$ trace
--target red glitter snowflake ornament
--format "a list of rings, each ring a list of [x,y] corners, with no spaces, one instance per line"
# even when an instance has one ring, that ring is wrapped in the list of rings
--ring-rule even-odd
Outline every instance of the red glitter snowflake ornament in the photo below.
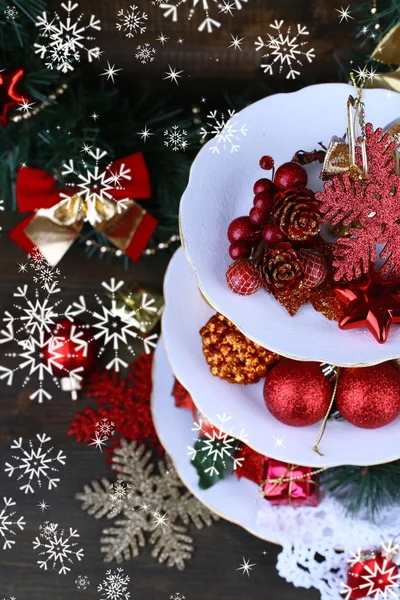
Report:
[[[376,262],[376,243],[385,245],[379,255],[385,262],[381,269],[381,275],[400,276],[400,176],[395,172],[396,165],[394,155],[396,144],[390,141],[390,134],[383,134],[381,127],[374,131],[371,123],[365,125],[367,165],[367,175],[361,179],[354,179],[348,174],[335,177],[324,185],[325,192],[316,193],[316,198],[321,204],[321,211],[324,215],[324,223],[331,222],[333,226],[341,222],[345,227],[357,219],[360,227],[352,227],[349,231],[350,237],[340,238],[335,245],[333,266],[337,269],[334,277],[337,281],[343,279],[350,281],[368,273],[371,265]],[[356,149],[357,164],[362,167],[361,149],[358,145]]]

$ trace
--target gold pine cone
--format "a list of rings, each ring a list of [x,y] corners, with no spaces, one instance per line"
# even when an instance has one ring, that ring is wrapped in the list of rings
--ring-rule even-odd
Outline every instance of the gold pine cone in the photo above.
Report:
[[[217,313],[207,323],[200,331],[203,343],[203,352],[212,374],[232,383],[251,384],[257,382],[267,374],[268,367],[278,360],[279,356],[246,338],[231,322],[222,315]]]

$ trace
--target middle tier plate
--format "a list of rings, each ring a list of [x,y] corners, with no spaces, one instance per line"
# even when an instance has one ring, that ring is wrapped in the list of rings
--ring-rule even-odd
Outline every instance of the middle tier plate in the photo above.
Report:
[[[202,351],[202,341],[199,330],[215,312],[205,301],[200,293],[195,274],[180,248],[172,258],[165,278],[164,289],[166,305],[162,321],[163,337],[169,361],[176,376],[191,394],[198,409],[215,425],[224,429],[219,418],[224,414],[230,416],[229,429],[234,436],[244,429],[248,437],[246,443],[261,454],[294,464],[318,467],[336,466],[345,464],[366,465],[385,463],[400,458],[400,417],[388,425],[378,429],[360,429],[345,421],[330,420],[320,446],[323,456],[316,454],[313,448],[321,423],[310,426],[296,428],[282,424],[271,415],[265,406],[263,398],[263,381],[252,385],[231,384],[211,375]],[[284,446],[277,445],[282,437]]]

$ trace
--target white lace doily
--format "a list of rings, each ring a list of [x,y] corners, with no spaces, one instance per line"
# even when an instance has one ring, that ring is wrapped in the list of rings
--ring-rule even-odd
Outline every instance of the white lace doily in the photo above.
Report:
[[[351,551],[355,552],[358,548],[365,549],[378,549],[382,541],[388,541],[400,533],[400,507],[392,507],[383,511],[374,524],[368,518],[347,516],[342,504],[335,498],[322,492],[319,507],[307,507],[273,506],[267,502],[260,503],[257,515],[257,523],[267,536],[281,543],[283,548],[277,559],[277,569],[280,576],[296,586],[308,588],[315,587],[321,592],[321,600],[338,600],[342,581],[346,582],[348,567],[347,560]]]

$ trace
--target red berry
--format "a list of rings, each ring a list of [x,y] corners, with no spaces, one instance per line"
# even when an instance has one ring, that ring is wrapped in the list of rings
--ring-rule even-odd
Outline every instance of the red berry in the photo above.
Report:
[[[258,192],[254,198],[253,203],[255,208],[263,210],[265,212],[271,212],[274,204],[274,198],[273,194],[266,192]]]
[[[268,221],[269,217],[269,211],[266,211],[260,208],[253,207],[250,211],[249,216],[250,219],[252,223],[260,228],[265,225]]]
[[[288,162],[281,165],[277,170],[275,174],[274,181],[275,186],[280,190],[285,190],[291,188],[305,188],[308,180],[307,173],[301,165],[295,162]]]
[[[264,240],[270,244],[275,244],[281,242],[285,239],[284,235],[276,225],[269,223],[263,228],[262,233]]]
[[[272,157],[268,155],[266,155],[262,157],[259,162],[260,167],[265,170],[269,170],[273,169],[274,165],[274,161]]]
[[[269,192],[273,194],[276,192],[276,188],[272,181],[267,178],[263,178],[256,181],[253,188],[254,194],[257,194],[261,192]]]
[[[250,257],[251,253],[251,245],[245,240],[239,240],[232,243],[229,248],[229,253],[230,257],[234,260],[241,259],[246,259]]]
[[[251,222],[248,216],[242,216],[233,220],[229,225],[227,235],[228,235],[228,239],[231,243],[240,240],[251,240],[255,235],[257,231],[257,227]]]
[[[250,260],[241,259],[236,261],[229,266],[226,275],[226,280],[229,288],[235,293],[241,295],[249,295],[258,291],[262,286],[262,282],[260,274],[254,263]]]

